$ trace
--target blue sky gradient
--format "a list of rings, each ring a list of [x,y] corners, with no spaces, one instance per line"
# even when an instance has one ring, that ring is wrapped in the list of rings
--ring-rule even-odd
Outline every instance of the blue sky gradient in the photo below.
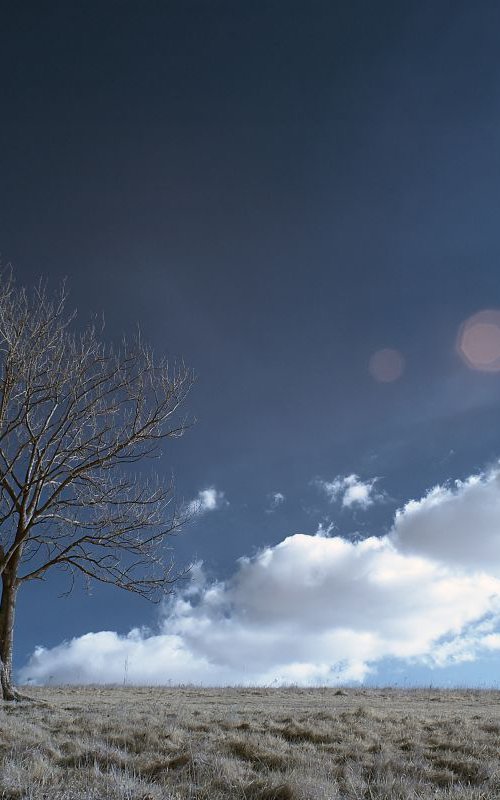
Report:
[[[469,369],[456,350],[461,323],[481,309],[499,308],[500,98],[500,7],[494,2],[297,2],[235,3],[230,0],[98,3],[23,4],[8,10],[2,26],[0,160],[0,249],[22,284],[46,275],[54,287],[66,275],[79,321],[103,312],[111,341],[139,327],[157,351],[184,358],[199,376],[186,408],[198,423],[166,452],[161,464],[167,476],[174,469],[179,495],[187,503],[211,487],[224,495],[174,542],[178,563],[202,560],[207,581],[230,581],[242,556],[251,557],[297,533],[315,535],[319,526],[351,541],[390,533],[397,508],[424,497],[430,488],[490,470],[500,456],[500,374]],[[158,611],[139,599],[101,586],[58,600],[66,585],[57,574],[43,585],[29,585],[19,598],[15,664],[22,669],[38,644],[50,649],[73,637],[104,630],[126,635],[133,627],[158,627]],[[379,659],[373,682],[488,684],[496,681],[495,653],[477,653],[474,661],[437,668],[417,660]],[[350,475],[375,483],[381,498],[369,505],[334,500],[317,485]],[[386,347],[398,351],[404,360],[402,376],[391,382],[376,381],[368,368],[374,353]],[[285,499],[271,509],[276,492]]]

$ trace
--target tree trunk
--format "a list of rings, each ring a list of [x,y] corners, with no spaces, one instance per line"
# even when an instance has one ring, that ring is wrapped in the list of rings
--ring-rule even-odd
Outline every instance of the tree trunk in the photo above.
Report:
[[[2,592],[0,604],[0,699],[9,700],[15,700],[18,696],[12,684],[12,665],[15,607],[18,585],[13,571],[8,569],[2,575]]]

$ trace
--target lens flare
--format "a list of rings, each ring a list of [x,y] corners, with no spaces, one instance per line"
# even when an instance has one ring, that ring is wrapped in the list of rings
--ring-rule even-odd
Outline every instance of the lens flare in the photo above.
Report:
[[[400,378],[404,371],[405,361],[401,353],[397,350],[389,348],[385,348],[377,351],[371,356],[369,363],[369,371],[373,378],[378,382],[387,383],[395,381]]]
[[[487,309],[476,313],[467,319],[460,328],[457,338],[457,351],[466,364],[473,369],[488,372],[500,372],[500,310]]]

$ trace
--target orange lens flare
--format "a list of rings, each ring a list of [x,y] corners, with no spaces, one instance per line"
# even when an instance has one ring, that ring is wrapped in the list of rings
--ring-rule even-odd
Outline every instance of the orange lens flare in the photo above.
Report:
[[[457,338],[457,351],[467,366],[476,370],[488,372],[500,372],[500,310],[483,310],[469,317],[461,326]]]
[[[394,349],[387,348],[376,351],[371,357],[369,363],[369,372],[376,381],[384,383],[389,383],[395,381],[400,378],[403,373],[405,365],[405,360],[401,353]]]

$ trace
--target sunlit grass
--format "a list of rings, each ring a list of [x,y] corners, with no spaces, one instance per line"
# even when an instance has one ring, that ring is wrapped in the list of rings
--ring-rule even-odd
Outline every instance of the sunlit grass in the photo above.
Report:
[[[0,712],[0,797],[10,800],[53,798],[60,800],[74,798],[126,800],[215,800],[225,798],[248,800],[417,800],[421,798],[450,798],[474,800],[500,797],[500,692],[375,689],[370,690],[300,689],[101,688],[103,687],[29,689],[36,702],[3,705]]]

